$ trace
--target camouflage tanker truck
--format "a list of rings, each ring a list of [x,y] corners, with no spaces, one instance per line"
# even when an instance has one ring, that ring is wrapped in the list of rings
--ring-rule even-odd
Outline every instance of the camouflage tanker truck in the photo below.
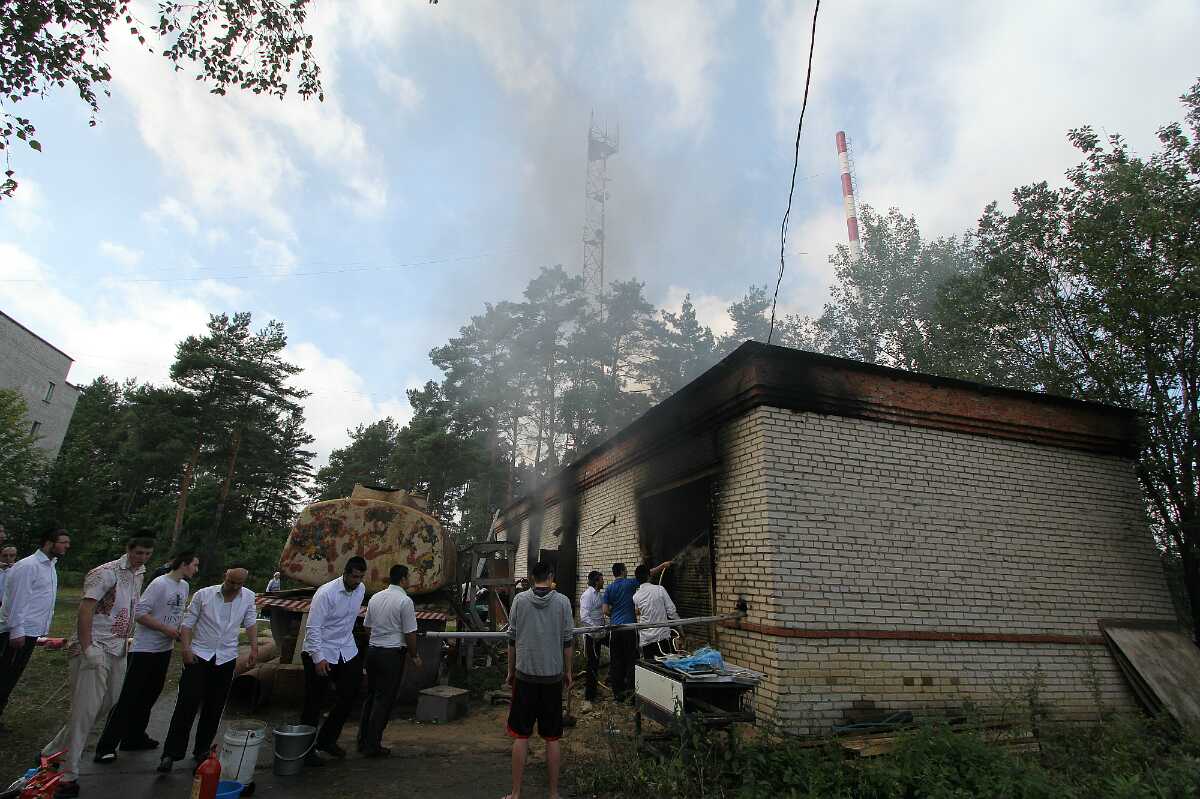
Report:
[[[403,491],[355,485],[350,497],[318,502],[307,506],[298,515],[280,556],[279,571],[286,580],[304,587],[259,595],[259,609],[268,616],[279,655],[279,664],[266,664],[244,675],[238,694],[252,706],[296,692],[307,610],[315,588],[341,575],[348,559],[356,554],[367,560],[366,596],[388,587],[390,567],[399,563],[409,567],[409,594],[415,600],[418,630],[445,630],[449,619],[456,616],[459,629],[482,629],[481,619],[463,596],[470,598],[478,583],[496,586],[505,581],[495,577],[511,544],[475,545],[460,552],[437,519],[428,513],[424,498]],[[437,682],[444,646],[440,640],[420,638],[419,643],[424,668],[406,671],[399,695],[402,702],[414,700],[418,691]],[[355,632],[360,651],[366,651],[367,637],[361,622],[366,610],[364,603]],[[494,564],[488,571],[479,567],[484,561]]]

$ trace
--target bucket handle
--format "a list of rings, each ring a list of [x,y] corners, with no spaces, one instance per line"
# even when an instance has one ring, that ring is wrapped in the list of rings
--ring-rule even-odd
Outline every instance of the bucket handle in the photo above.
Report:
[[[274,757],[283,762],[293,762],[305,758],[315,749],[316,743],[316,735],[314,735],[313,741],[305,752],[295,757],[285,757],[281,756],[276,752],[274,753]]]

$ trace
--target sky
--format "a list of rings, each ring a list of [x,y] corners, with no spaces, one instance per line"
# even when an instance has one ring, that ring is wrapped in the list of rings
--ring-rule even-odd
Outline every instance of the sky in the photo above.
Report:
[[[219,98],[115,30],[109,55],[113,81],[94,128],[87,108],[68,89],[15,107],[37,125],[43,153],[14,149],[18,196],[0,201],[0,308],[74,357],[70,381],[84,385],[99,375],[164,383],[178,340],[203,330],[210,313],[251,311],[257,326],[278,318],[289,332],[288,358],[301,366],[318,466],[348,440],[346,429],[390,415],[402,424],[410,416],[405,390],[440,376],[427,357],[488,303],[516,298],[541,266],[580,270],[588,127],[592,115],[620,136],[620,150],[609,162],[607,275],[641,280],[652,303],[675,309],[689,291],[703,320],[719,331],[729,326],[725,308],[751,285],[774,282],[809,45],[812,3],[678,0],[501,2],[450,0],[315,0],[309,23],[323,75],[325,102],[231,94]],[[1125,136],[1135,152],[1152,153],[1158,126],[1183,117],[1178,98],[1200,75],[1200,5],[1186,0],[976,3],[826,1],[821,7],[780,304],[788,312],[819,313],[833,275],[828,256],[846,240],[834,136],[844,129],[852,141],[859,201],[916,215],[927,236],[954,234],[973,228],[985,205],[1032,181],[1062,182],[1064,171],[1079,161],[1065,134],[1081,124]]]

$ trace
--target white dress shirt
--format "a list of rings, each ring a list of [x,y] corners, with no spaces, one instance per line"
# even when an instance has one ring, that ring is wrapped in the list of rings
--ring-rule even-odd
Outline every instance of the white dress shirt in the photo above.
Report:
[[[603,595],[592,586],[588,586],[580,597],[580,620],[583,626],[600,626],[604,624],[603,609]]]
[[[314,662],[326,661],[331,664],[349,661],[359,654],[353,635],[353,630],[365,593],[365,586],[361,583],[352,591],[345,591],[344,579],[340,576],[318,587],[310,606],[303,651],[309,653]]]
[[[269,593],[279,591],[281,586],[281,581],[279,578],[273,577],[269,580],[265,590]]]
[[[364,625],[370,629],[369,645],[373,647],[394,648],[406,648],[405,634],[416,632],[417,628],[414,603],[401,585],[390,585],[387,589],[374,594],[369,602]]]
[[[187,609],[181,626],[192,630],[191,650],[199,658],[206,661],[216,658],[216,665],[220,666],[236,658],[239,628],[253,628],[256,622],[255,594],[243,586],[232,602],[226,603],[221,592],[221,584],[200,589],[195,592]]]
[[[638,613],[638,622],[660,622],[679,618],[677,610],[666,589],[661,586],[647,582],[640,585],[634,595],[633,601]],[[671,628],[667,627],[638,629],[640,646],[671,638]]]
[[[0,633],[7,632],[12,636],[39,637],[48,634],[55,605],[58,582],[55,559],[48,557],[41,549],[15,563],[7,572],[7,578],[5,582],[3,603],[0,607]]]

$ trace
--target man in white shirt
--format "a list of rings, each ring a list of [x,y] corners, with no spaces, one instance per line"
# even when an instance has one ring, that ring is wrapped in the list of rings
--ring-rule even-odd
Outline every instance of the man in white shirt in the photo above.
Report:
[[[680,618],[677,610],[666,589],[650,582],[651,568],[643,563],[636,568],[635,577],[639,584],[633,599],[638,622],[663,622]],[[638,629],[642,659],[648,660],[675,651],[671,640],[673,630],[669,627]]]
[[[278,592],[281,587],[281,575],[278,571],[273,574],[266,587],[266,592],[269,593]]]
[[[4,545],[0,542],[0,607],[3,603],[3,593],[8,571],[15,563],[17,559],[17,550],[15,546],[9,545]]]
[[[579,604],[580,626],[596,627],[604,625],[603,602],[603,593],[604,581],[602,573],[596,570],[590,571],[587,578],[588,586],[581,595]],[[597,699],[598,676],[600,664],[600,651],[605,642],[605,636],[602,632],[584,635],[585,653],[587,659],[585,689],[585,699],[591,703]]]
[[[365,593],[362,583],[367,569],[365,560],[358,555],[347,559],[342,576],[324,584],[317,589],[310,606],[302,656],[305,678],[305,697],[301,723],[320,728],[314,749],[304,761],[310,766],[323,766],[324,762],[316,753],[321,751],[340,759],[347,754],[337,743],[357,696],[362,678],[363,661],[353,636],[353,631]],[[336,696],[335,705],[321,725],[321,710],[329,683],[334,685]]]
[[[407,594],[409,569],[404,565],[398,564],[391,567],[388,588],[373,595],[370,599],[364,624],[370,631],[369,647],[366,664],[368,689],[361,716],[357,749],[367,757],[388,757],[391,749],[381,746],[382,734],[387,724],[401,684],[407,662],[411,660],[414,669],[423,666],[417,647],[417,625],[413,600]]]
[[[52,524],[41,537],[38,550],[13,565],[6,573],[3,598],[0,602],[0,715],[2,715],[11,694],[28,663],[36,645],[37,638],[49,632],[57,594],[57,579],[56,562],[70,549],[70,538],[61,524]]]
[[[135,607],[136,630],[121,694],[108,719],[96,746],[95,762],[106,763],[115,761],[118,746],[124,751],[137,751],[157,748],[160,743],[146,734],[150,713],[163,688],[175,642],[181,638],[180,627],[189,592],[189,581],[199,568],[199,559],[193,551],[183,551],[171,560],[169,573],[153,579],[143,592]]]
[[[236,565],[226,570],[223,583],[196,590],[184,614],[180,632],[184,667],[180,680],[179,691],[158,771],[165,773],[171,770],[173,763],[183,759],[198,710],[200,715],[192,750],[194,760],[199,764],[206,758],[216,734],[237,663],[239,629],[245,628],[250,647],[248,666],[253,666],[258,658],[255,594],[244,586],[249,575],[247,569]]]
[[[77,629],[67,644],[72,692],[70,716],[57,735],[41,751],[47,756],[65,749],[67,753],[62,768],[63,779],[57,787],[56,797],[79,796],[78,769],[81,753],[97,719],[105,716],[118,698],[125,674],[128,638],[133,631],[136,601],[140,595],[147,561],[153,553],[154,539],[146,534],[128,538],[125,555],[91,570],[86,576],[77,615]]]

